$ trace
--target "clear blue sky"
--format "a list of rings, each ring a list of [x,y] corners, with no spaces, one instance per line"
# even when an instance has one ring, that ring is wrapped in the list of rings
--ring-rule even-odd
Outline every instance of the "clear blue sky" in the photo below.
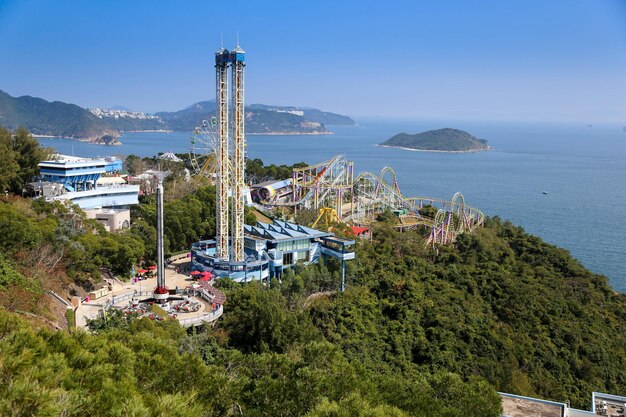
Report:
[[[476,119],[489,120],[539,120],[626,123],[626,0],[394,1],[232,1],[146,1],[140,0],[64,1],[0,0],[0,88],[13,95],[30,95],[88,106],[106,107],[120,105],[149,112],[179,109],[197,101],[214,97],[213,52],[219,48],[222,33],[225,47],[233,47],[239,30],[241,46],[247,51],[246,102],[310,106],[357,116]]]

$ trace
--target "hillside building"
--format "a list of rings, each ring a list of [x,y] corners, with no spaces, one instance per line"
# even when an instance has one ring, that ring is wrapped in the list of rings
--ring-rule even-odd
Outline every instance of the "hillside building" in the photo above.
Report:
[[[257,280],[265,280],[275,277],[280,279],[285,269],[293,267],[299,262],[306,264],[317,262],[321,256],[339,259],[345,270],[345,260],[354,259],[355,254],[353,250],[354,240],[338,238],[329,232],[325,232],[288,222],[274,220],[271,224],[258,222],[255,226],[244,225],[244,236],[245,260],[240,263],[221,261],[215,257],[215,240],[207,240],[198,242],[191,246],[192,270],[208,271],[217,276],[227,276],[238,282]]]
[[[69,201],[77,205],[87,213],[88,217],[95,218],[104,225],[106,229],[112,231],[122,227],[128,227],[130,222],[129,206],[138,204],[139,185],[129,185],[120,177],[111,175],[118,173],[122,167],[121,161],[115,158],[98,159],[77,157],[65,155],[56,155],[55,159],[39,162],[40,175],[37,181],[30,183],[24,193],[36,198],[43,197],[48,201]]]
[[[566,403],[550,401],[529,397],[505,393],[499,393],[502,401],[503,412],[502,417],[595,417],[599,416],[610,417],[626,417],[626,397],[596,392],[592,392],[592,398],[591,411],[583,410],[572,408]]]

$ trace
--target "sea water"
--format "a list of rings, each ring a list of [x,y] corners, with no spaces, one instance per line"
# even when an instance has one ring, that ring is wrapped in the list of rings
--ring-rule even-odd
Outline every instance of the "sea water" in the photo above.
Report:
[[[457,190],[463,193],[468,204],[481,209],[485,214],[508,219],[550,243],[566,248],[590,270],[606,275],[615,289],[626,293],[626,220],[626,135],[619,126],[501,123],[406,120],[358,119],[358,126],[332,126],[333,135],[290,135],[282,136],[248,135],[248,158],[260,158],[267,164],[318,163],[340,153],[355,162],[355,174],[364,171],[378,172],[387,165],[395,170],[400,188],[405,195],[450,198]],[[62,153],[89,156],[127,155],[152,156],[157,152],[187,153],[190,133],[143,133],[133,132],[121,136],[122,146],[110,147],[60,139],[39,139],[43,145],[55,148]],[[465,154],[420,152],[376,146],[398,132],[414,133],[441,127],[460,128],[489,141],[493,151]]]

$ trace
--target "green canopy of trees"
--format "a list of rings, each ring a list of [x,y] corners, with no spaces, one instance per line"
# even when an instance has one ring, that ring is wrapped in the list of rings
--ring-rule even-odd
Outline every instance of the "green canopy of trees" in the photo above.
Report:
[[[119,233],[109,233],[74,206],[12,197],[0,199],[0,415],[83,416],[341,416],[496,417],[502,412],[497,390],[569,402],[575,407],[588,408],[592,391],[626,393],[626,295],[615,292],[604,277],[589,272],[564,249],[559,249],[498,218],[488,219],[484,227],[473,233],[460,235],[454,244],[430,249],[419,232],[397,232],[389,214],[382,214],[380,224],[373,227],[371,240],[358,241],[355,260],[347,263],[347,291],[339,292],[339,264],[332,259],[286,272],[279,283],[241,285],[225,279],[217,282],[227,295],[225,313],[216,326],[203,332],[185,331],[173,320],[126,319],[113,313],[106,321],[92,323],[94,333],[51,331],[5,311],[34,311],[31,300],[41,297],[52,281],[63,279],[80,283],[98,275],[98,268],[106,266],[118,274],[127,274],[134,263],[154,257],[155,205],[150,196],[134,209],[132,229]],[[192,242],[214,235],[215,189],[210,186],[166,203],[165,234],[169,251],[187,250]]]
[[[6,191],[17,194],[21,194],[23,187],[29,182],[39,173],[38,164],[48,156],[49,150],[41,147],[36,139],[34,139],[26,129],[20,128],[13,133],[0,126],[0,192],[3,193]]]
[[[74,205],[66,205],[60,202],[48,203],[42,199],[34,200],[12,197],[8,199],[0,199],[0,257],[15,260],[20,267],[21,273],[32,280],[39,281],[49,278],[51,274],[66,276],[78,282],[85,282],[92,278],[99,278],[99,267],[105,267],[122,276],[130,274],[132,266],[144,257],[146,250],[143,240],[129,231],[124,231],[117,233],[108,233],[95,220],[86,218],[84,212]],[[10,282],[22,282],[12,278]],[[23,286],[30,288],[32,284]]]

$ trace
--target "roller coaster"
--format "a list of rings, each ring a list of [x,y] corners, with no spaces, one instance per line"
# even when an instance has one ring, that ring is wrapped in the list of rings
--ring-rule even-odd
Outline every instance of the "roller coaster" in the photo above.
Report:
[[[334,208],[340,221],[356,225],[370,225],[382,211],[391,210],[399,216],[401,228],[426,228],[429,232],[427,243],[433,245],[451,243],[461,233],[473,231],[484,223],[484,216],[481,211],[466,204],[462,193],[457,193],[449,200],[422,196],[410,197],[403,195],[398,184],[395,171],[390,167],[384,167],[379,174],[364,172],[354,178],[354,163],[348,160],[342,155],[338,155],[327,161],[314,165],[293,169],[291,191],[286,198],[262,201],[261,205],[268,208],[279,207],[291,207],[296,211],[300,209]]]

